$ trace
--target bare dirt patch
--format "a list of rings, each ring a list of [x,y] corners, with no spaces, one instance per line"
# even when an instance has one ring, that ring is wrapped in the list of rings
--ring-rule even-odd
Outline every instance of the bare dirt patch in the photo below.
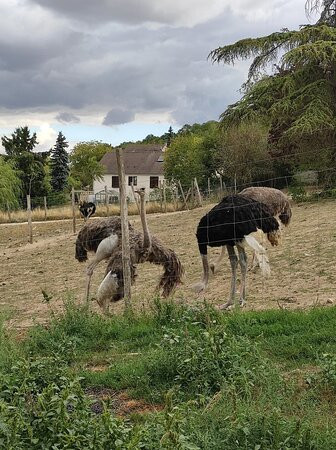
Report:
[[[35,321],[44,322],[49,316],[48,305],[43,303],[42,289],[52,298],[52,307],[56,310],[62,307],[62,302],[67,295],[74,295],[78,302],[83,301],[86,277],[85,272],[86,265],[78,263],[74,257],[75,236],[71,233],[71,221],[34,224],[34,244],[27,244],[27,228],[25,224],[0,226],[0,253],[2,261],[0,268],[0,310],[9,310],[12,316],[10,324],[15,327],[30,327]],[[335,283],[336,275],[334,267],[336,263],[336,203],[332,201],[322,201],[314,204],[305,204],[294,207],[292,224],[285,230],[281,245],[268,251],[272,272],[268,279],[263,278],[259,272],[248,274],[248,289],[247,308],[252,309],[278,308],[280,306],[289,309],[336,303]],[[185,283],[175,292],[175,301],[199,304],[205,300],[213,304],[223,303],[229,294],[230,272],[228,260],[224,261],[218,273],[211,279],[207,292],[197,297],[190,287],[201,277],[201,267],[195,235],[195,231],[199,220],[212,206],[207,206],[199,209],[168,214],[152,214],[148,216],[149,229],[176,251],[185,267]],[[161,268],[147,263],[138,266],[137,282],[132,291],[133,303],[136,308],[147,308],[152,299]],[[102,263],[94,273],[91,292],[93,296],[102,279],[106,265]],[[112,306],[111,310],[117,313],[123,309],[123,302]],[[134,216],[129,219],[136,227],[140,228],[139,218]],[[216,248],[210,252],[211,259],[220,253]]]
[[[142,414],[157,413],[163,409],[163,405],[149,403],[141,399],[132,399],[127,392],[119,392],[108,388],[93,387],[85,389],[85,392],[93,401],[91,408],[97,414],[101,414],[103,411],[103,402],[118,416],[125,417],[135,414]]]

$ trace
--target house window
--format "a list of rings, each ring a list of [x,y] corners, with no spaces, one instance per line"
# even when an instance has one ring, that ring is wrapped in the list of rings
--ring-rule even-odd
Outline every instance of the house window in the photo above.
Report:
[[[151,176],[150,179],[150,188],[158,188],[159,184],[159,177],[157,176]]]
[[[137,186],[137,176],[129,176],[128,179],[128,185],[130,186],[134,185],[132,186]]]
[[[119,177],[117,176],[112,176],[112,188],[119,188]]]

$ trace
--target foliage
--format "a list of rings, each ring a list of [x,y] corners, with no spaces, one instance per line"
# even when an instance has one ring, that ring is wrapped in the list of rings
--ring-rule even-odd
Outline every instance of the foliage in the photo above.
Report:
[[[177,135],[172,141],[170,147],[166,150],[164,164],[165,177],[170,180],[181,181],[183,187],[188,189],[192,180],[196,177],[201,188],[206,188],[208,178],[214,177],[216,169],[215,164],[217,154],[217,150],[219,146],[219,136],[217,122],[208,122],[201,125],[195,124]]]
[[[2,140],[2,144],[8,156],[14,157],[26,152],[32,152],[37,144],[38,145],[36,133],[30,136],[30,131],[27,126],[21,127],[15,129],[15,130],[10,137],[3,136],[1,139]]]
[[[0,209],[4,210],[8,208],[15,208],[18,206],[21,187],[21,182],[12,166],[8,163],[6,163],[3,157],[0,157]]]
[[[336,389],[336,358],[335,354],[325,353],[324,353],[320,356],[319,363],[322,371],[321,376],[322,379],[335,389]]]
[[[21,360],[15,365],[11,367],[10,372],[0,377],[0,409],[1,413],[0,442],[1,448],[12,449],[29,449],[52,448],[75,449],[89,448],[102,449],[115,449],[132,448],[130,433],[131,429],[120,420],[115,418],[105,409],[102,415],[95,415],[90,407],[90,401],[83,391],[80,385],[80,380],[69,375],[63,361],[58,358],[39,358],[35,360]]]
[[[182,136],[175,138],[169,149],[165,150],[164,167],[165,177],[170,180],[180,181],[184,188],[190,187],[190,182],[196,177],[199,181],[202,176],[202,157],[201,150],[202,138],[192,135]]]
[[[221,116],[221,122],[224,127],[235,126],[245,120],[262,120],[270,126],[269,135],[270,152],[274,156],[290,155],[295,157],[292,164],[302,163],[307,157],[320,167],[322,158],[323,168],[335,162],[336,114],[336,101],[334,83],[336,68],[336,23],[328,19],[336,17],[334,10],[333,15],[322,15],[320,21],[315,25],[306,25],[297,30],[291,31],[287,29],[263,37],[243,39],[233,44],[215,49],[209,55],[213,62],[223,62],[227,64],[233,64],[235,60],[254,58],[250,67],[247,82],[243,87],[244,94],[241,100],[230,106]],[[265,70],[274,62],[274,74],[265,75]],[[318,159],[316,153],[312,154],[312,148],[320,148]],[[322,3],[327,8],[333,3],[328,0]],[[323,2],[311,2],[310,6]]]
[[[51,169],[51,184],[53,191],[57,192],[61,192],[66,188],[67,184],[67,180],[69,173],[69,159],[68,154],[66,148],[69,146],[64,135],[60,131],[59,133],[54,147],[51,151],[50,165]]]
[[[252,387],[263,383],[265,377],[270,378],[269,365],[266,360],[262,358],[257,348],[244,338],[233,336],[225,331],[222,326],[216,326],[216,324],[205,328],[196,323],[195,330],[189,330],[186,334],[177,335],[174,331],[166,333],[162,344],[166,357],[175,373],[174,379],[179,385],[183,392],[191,392],[204,395],[212,395],[227,387],[234,388],[242,395],[249,395]]]
[[[280,310],[236,312],[221,314],[205,305],[200,307],[177,306],[171,302],[160,302],[157,298],[151,312],[138,312],[131,316],[103,317],[69,301],[60,315],[53,314],[48,326],[34,327],[24,341],[15,342],[0,333],[0,448],[13,449],[66,448],[129,449],[232,450],[241,449],[319,449],[336,448],[336,431],[334,416],[335,399],[303,380],[316,363],[322,368],[323,379],[333,388],[335,380],[335,308],[317,308],[307,311],[292,311]],[[104,386],[109,387],[113,401],[121,390],[134,398],[150,398],[154,390],[160,390],[162,405],[149,414],[143,409],[127,418],[117,419],[113,413],[114,403],[107,403],[96,412],[97,397],[92,400],[84,393],[87,383],[91,386],[90,395]],[[92,364],[105,366],[104,370],[96,371],[89,369]]]
[[[272,161],[268,152],[267,135],[267,127],[257,122],[244,122],[236,128],[231,127],[223,131],[221,149],[218,153],[218,170],[229,184],[233,186],[233,181],[236,175],[237,184],[240,189],[250,184],[254,181],[271,178],[273,174]]]
[[[21,181],[21,195],[24,200],[27,194],[33,196],[42,196],[46,194],[50,188],[48,174],[47,161],[49,154],[48,152],[40,153],[34,153],[33,150],[38,143],[37,141],[36,132],[31,137],[29,127],[22,127],[16,129],[9,139],[7,136],[2,137],[2,143],[5,148],[9,160],[16,171]]]
[[[83,188],[88,187],[92,187],[94,178],[101,179],[104,173],[104,169],[100,163],[100,161],[106,153],[112,151],[112,148],[110,144],[94,141],[90,141],[86,142],[81,142],[76,144],[70,155],[70,175],[69,182],[75,187],[79,187]]]

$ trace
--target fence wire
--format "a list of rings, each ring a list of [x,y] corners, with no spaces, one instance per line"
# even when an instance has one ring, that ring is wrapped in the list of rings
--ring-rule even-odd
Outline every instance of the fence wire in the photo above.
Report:
[[[316,172],[317,181],[306,189],[301,186],[292,192],[294,207],[294,213],[291,224],[282,234],[283,241],[277,249],[267,248],[272,271],[270,279],[263,278],[260,273],[249,273],[248,278],[249,282],[248,301],[253,306],[262,307],[272,301],[273,306],[279,305],[286,308],[297,306],[302,307],[329,303],[334,304],[336,278],[334,274],[336,235],[335,225],[336,216],[333,212],[335,208],[336,190],[331,189],[325,190],[318,182],[319,177],[326,173],[336,173],[336,168],[330,168]],[[198,220],[226,195],[232,194],[252,185],[257,186],[273,185],[281,181],[289,190],[291,177],[283,176],[255,181],[251,183],[235,183],[223,185],[219,178],[197,191],[194,184],[182,194],[178,183],[166,187],[166,204],[164,204],[162,191],[158,190],[147,202],[147,211],[159,213],[168,212],[167,216],[155,216],[157,234],[168,247],[172,248],[180,258],[186,270],[184,287],[175,294],[184,299],[191,295],[190,285],[201,276],[201,268],[195,236]],[[57,280],[53,280],[54,290],[62,284],[62,291],[73,292],[79,284],[68,274],[69,269],[73,276],[79,269],[74,257],[74,237],[72,233],[72,210],[69,196],[67,205],[57,206],[57,195],[47,197],[35,197],[31,198],[32,212],[33,240],[36,245],[58,236],[62,250],[54,249],[58,256],[57,270],[63,266],[64,274],[60,271]],[[204,297],[210,301],[221,300],[228,294],[228,281],[230,277],[229,262],[224,260],[220,272],[212,278]],[[50,255],[44,254],[41,249],[35,257],[39,266],[50,267],[38,278],[44,292],[50,289],[52,266],[56,262],[50,260]],[[96,217],[119,215],[119,205],[103,203],[97,205]],[[26,209],[19,211],[4,211],[1,222],[27,221]],[[136,286],[136,297],[141,298],[141,290],[148,277],[153,293],[155,281],[151,274],[154,268],[145,266],[146,279]],[[76,204],[75,215],[79,230],[84,224]],[[129,215],[139,215],[135,203],[129,203]],[[23,223],[21,241],[23,245],[27,240],[28,234],[25,230],[27,225]],[[59,227],[48,225],[48,220],[61,220]],[[182,214],[181,219],[174,219],[169,213],[178,211]],[[84,267],[79,277],[81,286],[85,282]],[[175,237],[167,232],[168,223],[175,232]],[[214,258],[218,251],[211,250],[210,259]],[[77,200],[89,194],[84,190]],[[233,225],[246,222],[241,220],[230,223]],[[63,235],[65,240],[71,239],[69,244],[63,243]],[[141,230],[139,220],[136,228]],[[1,248],[5,248],[3,241]],[[34,249],[32,259],[34,261]]]

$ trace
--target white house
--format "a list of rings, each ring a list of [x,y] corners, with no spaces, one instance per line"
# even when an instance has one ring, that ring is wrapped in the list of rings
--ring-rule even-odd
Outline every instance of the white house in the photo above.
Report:
[[[125,173],[126,177],[127,193],[128,198],[133,202],[132,185],[137,189],[145,188],[148,197],[153,189],[158,188],[164,179],[163,170],[163,160],[164,150],[166,146],[161,144],[132,144],[125,147],[123,151]],[[116,151],[106,153],[100,162],[105,167],[105,174],[102,179],[95,180],[93,184],[93,190],[97,201],[105,199],[105,186],[111,197],[119,198],[119,181],[116,155]]]

